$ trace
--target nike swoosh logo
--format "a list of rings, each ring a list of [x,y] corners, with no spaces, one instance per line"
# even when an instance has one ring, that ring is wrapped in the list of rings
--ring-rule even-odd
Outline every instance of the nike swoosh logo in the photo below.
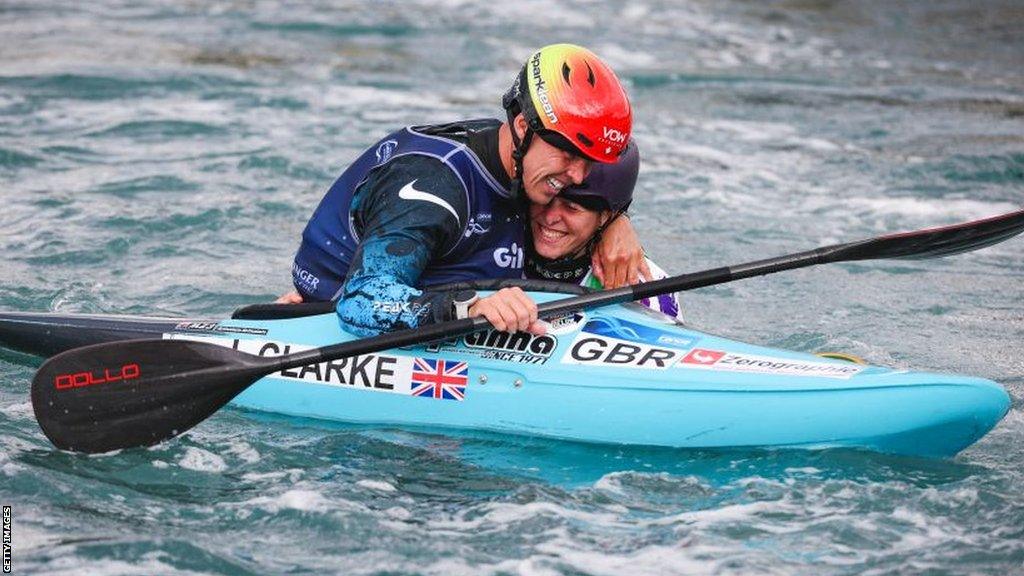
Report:
[[[417,200],[429,202],[442,207],[451,213],[455,217],[457,222],[461,225],[461,221],[455,209],[449,203],[435,195],[415,189],[414,186],[416,179],[401,188],[398,194],[400,198],[407,200]]]

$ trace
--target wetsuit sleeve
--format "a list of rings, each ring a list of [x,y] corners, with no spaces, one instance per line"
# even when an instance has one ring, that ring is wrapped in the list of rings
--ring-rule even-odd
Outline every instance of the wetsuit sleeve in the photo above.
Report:
[[[344,329],[356,335],[369,336],[446,320],[451,316],[451,299],[449,293],[425,292],[416,288],[420,277],[432,260],[449,250],[459,240],[465,224],[468,205],[464,189],[455,174],[438,160],[427,157],[417,156],[400,158],[377,170],[357,189],[353,204],[353,217],[361,238],[336,308]]]

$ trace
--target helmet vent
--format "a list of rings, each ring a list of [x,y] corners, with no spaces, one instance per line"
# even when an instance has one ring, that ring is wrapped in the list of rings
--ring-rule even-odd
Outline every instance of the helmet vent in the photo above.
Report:
[[[563,78],[566,83],[571,86],[570,76],[571,70],[567,63],[563,62],[562,70],[561,70]]]
[[[588,74],[587,81],[593,88],[596,84],[595,75],[588,62],[587,64]]]
[[[593,147],[593,142],[582,133],[578,132],[576,135],[577,139],[584,145],[589,148]]]

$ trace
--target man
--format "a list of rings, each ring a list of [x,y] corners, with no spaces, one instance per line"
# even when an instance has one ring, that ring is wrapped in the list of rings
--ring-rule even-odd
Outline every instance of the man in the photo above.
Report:
[[[456,316],[454,294],[429,290],[431,285],[485,278],[518,278],[522,275],[526,202],[546,204],[567,186],[581,184],[593,162],[612,163],[625,148],[631,128],[631,109],[625,93],[611,69],[590,51],[570,44],[546,46],[529,58],[503,101],[508,121],[480,120],[407,128],[387,136],[357,158],[329,190],[307,225],[293,267],[293,280],[300,297],[307,301],[338,300],[337,311],[346,330],[364,336],[448,320]],[[504,289],[471,304],[467,314],[485,316],[497,330],[543,332],[534,303],[518,288]],[[633,260],[639,264],[643,255],[629,225],[615,227],[614,235],[632,246]]]
[[[582,185],[566,187],[547,205],[534,204],[530,205],[530,224],[526,255],[525,272],[527,277],[563,282],[570,282],[594,289],[603,289],[603,284],[592,271],[592,252],[606,229],[629,208],[639,171],[640,158],[637,144],[631,139],[626,150],[616,164],[602,164],[594,167]],[[641,300],[642,305],[682,321],[681,309],[677,296],[671,293]],[[648,275],[640,281],[665,278],[667,274],[651,261],[647,259]]]

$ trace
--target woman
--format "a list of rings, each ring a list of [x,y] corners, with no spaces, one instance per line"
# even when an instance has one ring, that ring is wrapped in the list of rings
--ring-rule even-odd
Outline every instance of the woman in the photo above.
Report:
[[[527,277],[574,283],[599,290],[603,287],[592,271],[592,252],[607,226],[626,211],[631,201],[639,170],[639,151],[632,139],[617,163],[595,165],[582,185],[565,188],[548,205],[530,204],[530,239],[525,270]],[[666,294],[654,299],[641,300],[643,305],[682,321],[681,309],[676,294]],[[655,280],[668,275],[648,259],[647,264]]]

